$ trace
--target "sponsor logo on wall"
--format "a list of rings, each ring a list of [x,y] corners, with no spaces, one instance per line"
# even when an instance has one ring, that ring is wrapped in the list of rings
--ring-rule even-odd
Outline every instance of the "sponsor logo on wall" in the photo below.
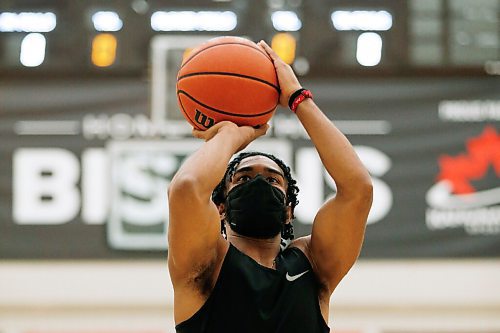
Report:
[[[426,223],[429,229],[433,230],[454,229],[458,228],[462,229],[469,235],[487,235],[500,234],[500,134],[493,125],[485,125],[480,133],[466,139],[463,146],[463,151],[458,154],[443,154],[438,158],[439,172],[436,176],[436,183],[427,191],[426,200],[428,207],[426,213]],[[446,121],[467,122],[489,121],[500,119],[500,103],[492,101],[447,101],[441,103],[439,113],[441,119]]]

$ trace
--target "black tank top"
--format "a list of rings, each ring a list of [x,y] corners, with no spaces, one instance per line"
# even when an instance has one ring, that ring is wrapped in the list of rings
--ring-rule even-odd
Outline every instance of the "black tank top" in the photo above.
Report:
[[[176,333],[303,333],[330,332],[321,314],[318,297],[319,286],[308,260],[302,251],[296,248],[289,248],[280,253],[276,259],[276,270],[265,267],[259,264],[251,258],[230,245],[213,291],[203,306],[190,318],[176,326]]]

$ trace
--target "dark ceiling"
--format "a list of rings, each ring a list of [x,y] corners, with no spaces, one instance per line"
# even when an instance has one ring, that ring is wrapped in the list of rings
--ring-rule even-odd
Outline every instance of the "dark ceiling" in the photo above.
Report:
[[[425,75],[487,75],[498,70],[500,58],[500,0],[363,0],[254,0],[250,1],[238,0],[221,1],[97,0],[87,1],[5,0],[0,3],[0,12],[54,12],[57,16],[57,27],[52,31],[43,33],[46,39],[46,52],[43,64],[35,68],[27,68],[19,62],[20,45],[27,32],[0,32],[0,76],[39,75],[59,76],[64,75],[119,75],[148,76],[150,69],[150,40],[157,35],[189,36],[198,35],[242,35],[256,41],[262,39],[270,41],[277,32],[271,21],[271,13],[278,10],[295,12],[302,22],[301,30],[289,32],[296,38],[296,58],[299,62],[304,76],[323,77],[350,75],[372,76]],[[363,30],[338,31],[332,24],[331,13],[339,10],[388,11],[392,16],[392,27],[385,31],[375,31],[383,40],[380,63],[370,67],[361,66],[356,60],[357,39]],[[204,10],[231,11],[237,15],[238,23],[235,29],[230,31],[160,32],[152,30],[150,22],[151,14],[159,10],[185,10],[200,11]],[[123,22],[123,29],[113,33],[118,41],[115,63],[107,68],[96,68],[91,61],[91,43],[97,33],[91,22],[91,14],[100,10],[116,11]]]

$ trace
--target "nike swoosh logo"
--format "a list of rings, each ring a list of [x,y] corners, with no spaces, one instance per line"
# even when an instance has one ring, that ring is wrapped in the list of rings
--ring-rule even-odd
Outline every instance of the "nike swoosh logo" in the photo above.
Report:
[[[291,277],[287,271],[286,275],[286,279],[291,282],[292,282],[296,280],[308,272],[310,271],[308,270],[305,271],[296,275],[292,275]]]

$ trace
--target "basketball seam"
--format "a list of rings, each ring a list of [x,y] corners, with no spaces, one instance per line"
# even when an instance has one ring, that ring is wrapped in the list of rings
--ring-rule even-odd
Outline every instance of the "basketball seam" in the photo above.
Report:
[[[196,122],[192,119],[191,118],[189,114],[186,111],[183,104],[181,99],[179,98],[179,94],[177,94],[178,100],[181,107],[182,111],[187,119],[188,119],[193,126],[199,128],[197,125],[195,125]]]
[[[232,76],[244,78],[256,81],[263,83],[272,87],[279,93],[280,93],[280,91],[279,87],[265,80],[255,77],[247,75],[237,73],[225,72],[198,72],[194,73],[188,74],[182,76],[177,79],[177,83],[178,82],[185,78],[193,76],[206,75],[215,75]]]
[[[232,113],[214,108],[201,102],[183,90],[178,90],[177,94],[183,94],[185,95],[193,101],[206,108],[210,110],[221,114],[238,117],[245,118],[252,118],[262,116],[268,114],[272,112],[276,109],[277,105],[273,108],[270,110],[266,111],[262,113],[250,115]]]
[[[209,46],[198,51],[194,54],[190,55],[190,56],[181,66],[179,70],[183,68],[185,65],[202,52],[208,49],[219,46],[224,45],[232,45],[230,44],[236,45],[240,45],[248,47],[253,50],[257,51],[258,52],[264,56],[269,60],[272,62],[272,59],[263,51],[247,44],[238,42],[228,42],[226,43],[220,43],[212,45]]]

